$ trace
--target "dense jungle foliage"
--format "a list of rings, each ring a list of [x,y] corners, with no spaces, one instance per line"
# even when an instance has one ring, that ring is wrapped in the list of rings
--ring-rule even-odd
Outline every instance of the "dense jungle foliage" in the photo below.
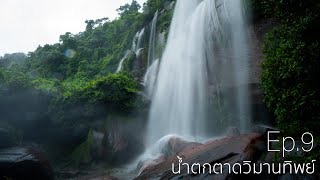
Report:
[[[115,74],[118,65],[125,52],[131,47],[133,38],[136,32],[149,24],[157,10],[161,11],[169,5],[170,1],[160,0],[149,0],[141,6],[134,0],[130,4],[126,4],[118,8],[118,17],[114,20],[103,18],[95,20],[85,20],[86,26],[85,31],[75,34],[68,32],[60,36],[59,43],[48,45],[40,46],[33,52],[7,54],[0,58],[0,110],[1,116],[0,129],[9,130],[18,141],[36,140],[36,142],[53,142],[49,135],[52,129],[70,128],[84,124],[89,128],[89,124],[96,120],[109,119],[108,116],[116,114],[126,116],[139,110],[144,105],[136,99],[139,89],[138,82],[125,70]],[[169,24],[171,17],[167,17],[159,24]],[[52,133],[52,137],[59,136],[59,133]]]
[[[292,136],[298,138],[305,132],[311,132],[316,139],[315,141],[319,146],[320,108],[320,86],[318,82],[320,75],[320,37],[319,33],[320,29],[320,3],[316,0],[290,0],[286,1],[272,0],[253,0],[253,7],[254,13],[259,15],[264,18],[273,18],[277,20],[280,25],[266,35],[267,37],[264,43],[264,59],[262,77],[261,83],[264,94],[265,101],[270,109],[275,114],[277,125],[285,136]],[[309,157],[319,156],[320,152],[318,145]]]

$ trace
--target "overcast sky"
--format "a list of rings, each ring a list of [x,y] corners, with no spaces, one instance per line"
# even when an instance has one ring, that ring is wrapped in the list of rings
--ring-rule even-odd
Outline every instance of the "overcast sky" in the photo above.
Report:
[[[116,9],[126,3],[130,3],[132,0],[0,0],[0,57],[6,53],[34,51],[38,45],[51,44],[58,42],[60,35],[66,32],[76,33],[84,31],[86,25],[84,21],[88,19],[96,19],[106,17],[108,17],[113,20],[117,15]],[[145,0],[137,0],[141,6]]]

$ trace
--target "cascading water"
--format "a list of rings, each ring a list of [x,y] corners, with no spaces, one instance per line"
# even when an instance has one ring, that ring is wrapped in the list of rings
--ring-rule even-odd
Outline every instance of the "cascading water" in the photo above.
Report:
[[[137,43],[139,37],[140,31],[136,32],[136,33],[133,39],[132,44],[132,48],[131,48],[134,52],[137,48],[136,49]]]
[[[121,59],[117,69],[116,72],[117,73],[121,71],[123,66],[124,61],[125,61],[130,53],[130,52],[128,49],[125,53],[124,57]]]
[[[148,67],[152,64],[155,59],[156,49],[156,31],[158,16],[158,11],[156,11],[156,13],[154,15],[153,19],[151,23],[150,38],[149,42],[148,59]]]
[[[141,30],[137,32],[134,38],[132,45],[132,51],[136,52],[135,53],[136,55],[138,51],[141,47],[142,40],[144,36],[145,32],[145,28],[142,28]]]
[[[236,93],[236,113],[239,118],[239,126],[240,130],[245,131],[250,130],[250,121],[251,123],[250,114],[251,112],[249,104],[249,85],[248,87],[249,79],[249,57],[248,55],[249,51],[249,47],[248,42],[249,44],[248,28],[245,19],[243,10],[243,6],[242,1],[238,0],[231,3],[231,0],[229,0],[225,6],[229,5],[229,11],[225,11],[233,13],[229,13],[229,17],[231,28],[231,39],[230,37],[232,43],[230,48],[232,55],[233,69],[235,73],[234,76],[234,86],[238,87]],[[228,1],[224,1],[225,3]]]
[[[211,135],[209,131],[226,128],[226,126],[236,126],[240,128],[244,131],[248,128],[249,110],[248,105],[248,90],[245,85],[248,81],[248,46],[246,28],[242,10],[241,0],[177,0],[168,38],[166,47],[161,59],[149,116],[149,122],[147,132],[147,146],[153,144],[162,137],[169,134],[177,134],[186,137],[192,137],[194,140]],[[224,121],[221,115],[222,111],[231,114],[248,117],[236,122],[226,120],[226,123],[215,123]],[[236,92],[231,95],[223,91],[229,87],[235,87]],[[228,101],[228,97],[235,97],[232,101]],[[149,48],[149,56],[154,53]],[[153,46],[151,39],[149,46]],[[219,113],[211,113],[211,111],[217,112]],[[242,89],[238,86],[243,85]],[[211,105],[216,103],[218,106]],[[219,110],[211,110],[215,108]]]
[[[162,50],[165,45],[166,38],[165,37],[165,33],[158,33],[157,35],[157,26],[158,16],[158,11],[156,11],[156,12],[151,23],[150,34],[149,44],[148,57],[148,67],[143,79],[143,83],[145,87],[145,92],[148,98],[151,98],[153,93],[154,88],[157,77],[158,70],[159,68],[159,64],[161,53]]]
[[[137,57],[138,55],[141,51],[142,40],[143,40],[145,32],[145,28],[142,28],[142,29],[138,31],[135,35],[133,39],[131,50],[136,54]],[[124,56],[120,61],[118,66],[116,72],[117,73],[121,71],[123,66],[123,63],[127,58],[130,52],[130,50],[127,50]]]
[[[154,88],[156,81],[158,69],[159,63],[159,59],[156,59],[150,66],[149,68],[148,68],[143,80],[143,83],[145,87],[145,92],[147,96],[147,97],[151,98],[154,90]]]
[[[161,60],[160,67],[151,106],[148,129],[148,136],[147,144],[152,144],[162,137],[168,134],[178,134],[184,136],[195,136],[200,132],[202,124],[206,119],[207,97],[206,63],[204,43],[204,34],[206,23],[199,23],[203,20],[203,16],[198,14],[204,14],[205,6],[197,8],[199,4],[195,1],[177,1],[173,19],[171,25],[169,36],[166,47]]]

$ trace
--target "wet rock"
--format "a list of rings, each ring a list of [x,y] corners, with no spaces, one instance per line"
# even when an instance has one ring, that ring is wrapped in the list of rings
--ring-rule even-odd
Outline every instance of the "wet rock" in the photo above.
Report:
[[[14,145],[14,139],[10,134],[10,133],[7,129],[1,128],[0,129],[0,148],[6,148],[11,146]]]
[[[177,155],[184,151],[186,151],[194,148],[200,145],[201,145],[201,143],[193,142],[188,141],[178,137],[171,137],[167,143],[167,145],[164,149],[165,151],[164,153],[167,157]]]
[[[157,158],[153,159],[149,159],[139,162],[138,167],[137,165],[137,169],[140,175],[143,171],[147,171],[149,170],[158,164],[165,161],[166,159],[165,155],[161,154],[163,155],[159,155]]]
[[[239,136],[240,134],[240,132],[238,128],[234,127],[230,127],[229,129],[228,127],[227,133],[227,137]]]
[[[4,149],[0,150],[0,179],[4,178],[18,180],[32,179],[35,180],[50,180],[54,179],[53,171],[48,161],[41,151],[37,149],[33,148],[25,148],[18,147],[14,148]]]
[[[201,164],[208,163],[212,164],[217,163],[223,163],[227,162],[231,164],[231,165],[237,162],[241,162],[245,160],[249,160],[253,162],[257,161],[258,157],[260,157],[261,153],[264,149],[265,140],[261,134],[252,133],[250,134],[244,134],[237,137],[229,137],[221,139],[215,140],[210,141],[203,145],[198,146],[191,149],[187,149],[179,153],[179,157],[183,159],[183,163],[193,164],[194,163],[199,163]],[[208,172],[201,174],[188,174],[186,166],[181,166],[181,173],[177,175],[172,173],[172,163],[177,166],[179,162],[176,156],[172,156],[163,162],[156,165],[147,169],[140,174],[136,179],[138,180],[143,179],[228,179],[229,175],[224,173],[220,175],[209,174]]]
[[[144,49],[146,48],[140,48],[137,52],[136,57],[133,62],[133,65],[131,70],[130,71],[133,76],[139,81],[141,81],[147,68],[148,59],[146,50]]]
[[[253,128],[254,130],[254,132],[263,134],[268,135],[266,134],[270,131],[280,131],[276,128],[271,126],[263,125],[257,125]]]
[[[142,161],[138,164],[137,168],[140,173],[144,171],[147,171],[158,164],[163,162],[169,158],[173,156],[179,155],[185,151],[191,150],[203,144],[195,142],[193,142],[186,140],[176,136],[172,136],[170,135],[165,137],[161,140],[160,141],[156,147],[159,154],[156,155],[152,158],[147,159]]]
[[[100,147],[101,147],[99,151],[100,156],[97,160],[102,159],[113,165],[127,164],[131,161],[137,156],[144,150],[144,145],[142,139],[142,128],[141,123],[145,123],[140,119],[124,119],[124,117],[112,117],[114,121],[107,125],[109,127],[104,134]]]

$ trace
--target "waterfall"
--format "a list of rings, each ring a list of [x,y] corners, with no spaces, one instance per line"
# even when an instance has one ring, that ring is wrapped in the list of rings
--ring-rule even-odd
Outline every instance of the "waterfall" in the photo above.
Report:
[[[133,39],[132,44],[131,50],[137,55],[141,52],[141,48],[142,42],[145,32],[145,28],[142,28],[142,29],[138,31],[135,35]],[[127,50],[124,56],[120,61],[117,68],[116,73],[120,72],[122,69],[124,61],[125,61],[130,53],[130,50]]]
[[[251,112],[249,104],[249,85],[248,87],[249,79],[249,59],[248,55],[249,51],[248,39],[249,39],[247,27],[243,11],[242,7],[243,5],[241,0],[235,1],[230,0],[226,2],[225,6],[229,5],[229,11],[230,12],[231,38],[232,43],[230,48],[233,58],[234,65],[233,69],[235,73],[234,78],[234,85],[238,87],[236,94],[236,113],[239,117],[239,126],[240,130],[245,131],[250,130],[250,114]]]
[[[144,36],[145,32],[145,28],[142,28],[141,30],[136,33],[132,44],[132,51],[136,52],[135,53],[136,55],[138,51],[141,47],[142,40]]]
[[[148,60],[150,65],[159,66],[157,78],[152,97],[152,101],[149,116],[146,144],[151,145],[161,138],[169,134],[177,134],[186,137],[191,137],[195,140],[204,137],[209,136],[211,132],[219,129],[223,129],[227,126],[238,126],[243,132],[248,128],[250,120],[249,116],[250,110],[248,106],[248,89],[246,85],[248,82],[248,45],[245,21],[240,0],[177,0],[166,46],[161,58],[160,64],[155,65],[151,62],[154,60],[154,45],[155,29],[152,30],[150,39]],[[224,120],[223,113],[246,117],[238,121]],[[227,93],[228,87],[235,87],[236,93]],[[152,22],[152,27],[156,27],[157,12]],[[210,87],[213,89],[210,93]]]
[[[130,53],[130,52],[128,49],[125,53],[124,57],[121,59],[116,71],[116,73],[120,72],[122,69],[124,61],[126,60]]]
[[[147,96],[147,97],[151,98],[153,93],[154,88],[157,76],[158,69],[159,63],[159,59],[156,59],[150,66],[149,68],[148,68],[143,80],[143,83],[145,87],[145,92]]]
[[[205,6],[203,5],[198,7],[199,4],[195,1],[183,1],[181,0],[177,2],[172,21],[166,48],[162,56],[157,82],[153,95],[149,118],[148,132],[148,136],[147,144],[152,144],[162,137],[168,134],[178,134],[184,136],[196,136],[206,117],[206,109],[207,105],[206,98],[206,62],[204,49],[204,37],[205,25],[203,15]]]
[[[149,42],[148,57],[148,62],[147,67],[148,67],[143,79],[143,83],[145,87],[145,92],[147,96],[147,97],[151,98],[153,93],[154,88],[157,77],[158,70],[160,58],[159,56],[160,52],[165,44],[165,33],[158,33],[157,35],[157,23],[159,14],[157,10],[156,12],[151,23],[150,36]]]
[[[151,24],[150,37],[149,42],[148,59],[148,67],[152,64],[155,59],[156,49],[156,32],[158,16],[158,11],[155,12],[157,13],[155,13],[152,21]]]
[[[139,33],[140,35],[139,31],[137,32],[136,33],[133,39],[132,44],[132,49],[131,47],[132,51],[134,51],[138,48],[136,48],[138,39],[139,37]]]

